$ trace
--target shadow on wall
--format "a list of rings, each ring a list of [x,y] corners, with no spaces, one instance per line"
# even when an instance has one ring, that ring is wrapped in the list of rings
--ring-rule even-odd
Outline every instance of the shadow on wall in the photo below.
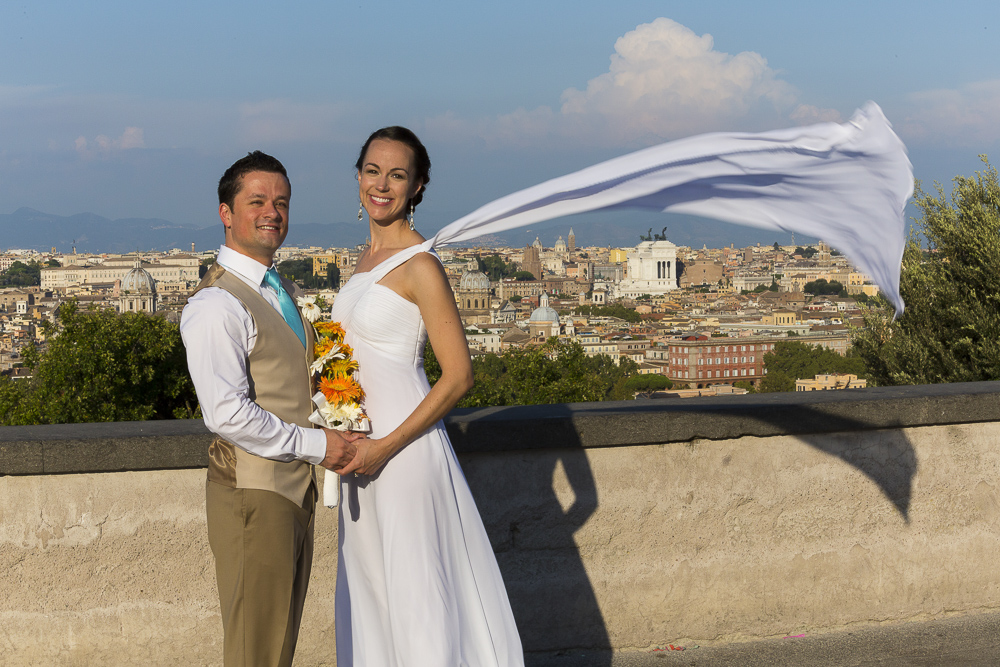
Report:
[[[502,572],[525,653],[556,651],[570,647],[609,650],[610,640],[594,591],[573,536],[596,511],[598,504],[596,484],[580,439],[576,435],[574,447],[567,442],[568,434],[563,434],[557,449],[526,451],[515,474],[498,475],[493,459],[501,455],[508,467],[514,454],[466,454],[462,456],[462,465],[472,489]],[[573,502],[565,510],[554,490],[553,477],[560,465],[573,492]],[[570,415],[569,405],[549,405],[548,409],[564,412],[567,419]],[[608,652],[605,662],[592,662],[587,664],[611,666],[611,656]]]
[[[522,407],[493,415],[497,408],[461,410],[452,423],[452,438],[473,446],[460,457],[488,532],[502,572],[526,654],[572,648],[596,650],[589,658],[600,660],[610,646],[607,628],[573,536],[598,509],[597,489],[580,434],[586,435],[589,446],[654,444],[752,437],[791,436],[852,466],[871,480],[907,523],[917,463],[914,448],[884,401],[843,402],[840,397],[811,397],[815,405],[789,404],[798,397],[756,395],[731,399],[683,399],[679,402],[650,401],[644,406],[630,402],[628,414],[622,419],[623,404],[570,404]],[[554,490],[553,477],[561,466],[575,498],[566,509]],[[610,652],[594,665],[611,665]]]
[[[918,466],[913,446],[903,431],[891,429],[871,431],[871,424],[864,420],[835,416],[804,406],[799,414],[800,419],[805,412],[806,423],[822,422],[825,433],[799,434],[795,436],[803,442],[841,460],[857,469],[875,483],[885,497],[908,523],[913,481],[916,475]],[[783,428],[788,426],[786,418],[767,422]],[[865,433],[862,444],[858,436],[859,431]]]
[[[908,513],[911,499],[913,482],[918,466],[913,446],[902,431],[878,431],[867,435],[864,446],[858,444],[856,434],[820,434],[797,437],[802,441],[853,466],[874,482],[888,501],[893,504],[906,523],[910,521]]]

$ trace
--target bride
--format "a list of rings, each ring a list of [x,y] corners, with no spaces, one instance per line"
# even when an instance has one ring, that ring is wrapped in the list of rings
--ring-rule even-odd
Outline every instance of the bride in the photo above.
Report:
[[[356,457],[341,473],[342,502],[339,511],[339,556],[336,597],[337,662],[342,666],[492,666],[523,665],[523,652],[504,586],[487,534],[441,420],[473,385],[473,372],[464,330],[446,274],[431,246],[413,227],[413,214],[429,181],[430,162],[425,148],[411,130],[390,126],[374,132],[365,143],[356,164],[361,208],[369,214],[371,243],[360,257],[354,274],[335,299],[331,318],[341,322],[360,368],[357,377],[366,394],[365,407],[373,428],[369,439],[358,440]],[[428,339],[443,371],[440,380],[431,388],[423,371],[423,350]]]

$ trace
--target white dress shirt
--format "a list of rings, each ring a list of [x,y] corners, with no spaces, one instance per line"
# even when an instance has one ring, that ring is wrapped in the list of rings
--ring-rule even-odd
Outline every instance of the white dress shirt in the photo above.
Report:
[[[257,330],[253,319],[236,297],[219,287],[207,287],[191,297],[183,311],[180,328],[187,355],[188,367],[195,387],[205,423],[210,430],[231,443],[261,457],[284,461],[300,459],[316,464],[321,463],[326,454],[326,438],[323,431],[286,423],[250,400],[247,373],[247,360],[256,343]],[[272,289],[262,284],[268,267],[223,245],[220,250],[217,260],[225,269],[254,289],[281,314],[278,298]]]

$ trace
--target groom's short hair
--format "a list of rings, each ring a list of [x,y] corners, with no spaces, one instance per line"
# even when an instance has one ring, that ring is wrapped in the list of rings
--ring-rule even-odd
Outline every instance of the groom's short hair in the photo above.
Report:
[[[218,189],[219,203],[228,205],[232,209],[235,198],[241,189],[243,177],[249,173],[256,171],[282,174],[290,185],[286,170],[279,160],[258,150],[249,153],[244,157],[238,160],[226,170],[219,182]]]

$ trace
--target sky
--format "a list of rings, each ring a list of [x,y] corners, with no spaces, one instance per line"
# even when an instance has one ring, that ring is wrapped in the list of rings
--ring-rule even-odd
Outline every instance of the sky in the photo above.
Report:
[[[986,1],[701,2],[638,1],[508,2],[225,2],[7,1],[0,8],[0,214],[25,206],[61,216],[87,212],[110,218],[157,218],[204,227],[217,224],[216,182],[228,165],[250,150],[261,149],[283,160],[292,184],[291,223],[356,222],[357,187],[352,166],[369,132],[396,123],[413,128],[428,148],[434,166],[416,225],[430,232],[499,196],[646,146],[714,130],[759,131],[832,120],[845,122],[867,99],[879,103],[908,148],[915,175],[927,186],[982,169],[979,153],[1000,160],[1000,2]]]

